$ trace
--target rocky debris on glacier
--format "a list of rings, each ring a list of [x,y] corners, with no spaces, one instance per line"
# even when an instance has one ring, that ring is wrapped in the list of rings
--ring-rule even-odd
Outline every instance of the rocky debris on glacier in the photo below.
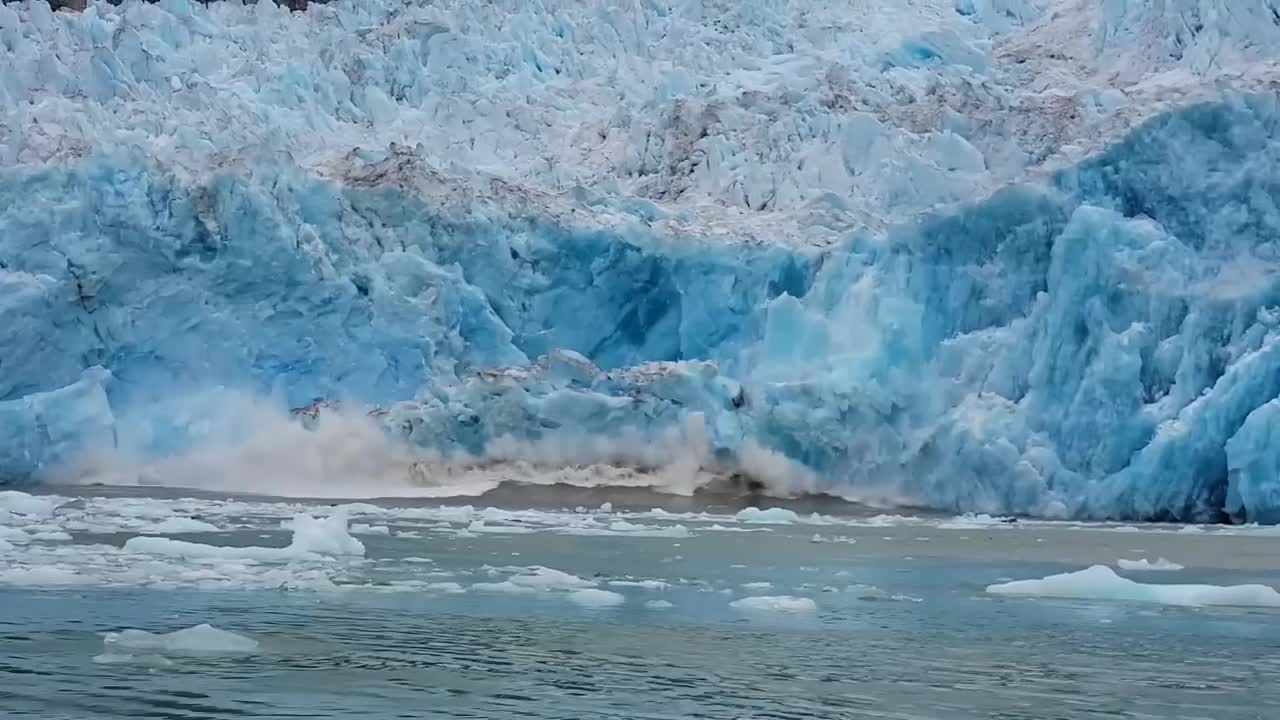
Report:
[[[462,2],[333,4],[292,15],[270,3],[195,5],[180,1],[54,15],[39,1],[0,7],[0,107],[0,198],[0,284],[0,416],[7,418],[0,470],[18,480],[50,471],[89,449],[161,457],[206,445],[223,389],[276,398],[314,426],[332,401],[375,409],[372,419],[423,451],[479,458],[649,463],[635,448],[677,446],[692,468],[761,468],[771,491],[880,492],[948,510],[1110,518],[1274,520],[1280,504],[1273,445],[1280,360],[1277,64],[1280,34],[1271,0],[1091,4],[1065,0],[943,0],[896,4],[649,3],[609,13],[553,3],[512,10]]]

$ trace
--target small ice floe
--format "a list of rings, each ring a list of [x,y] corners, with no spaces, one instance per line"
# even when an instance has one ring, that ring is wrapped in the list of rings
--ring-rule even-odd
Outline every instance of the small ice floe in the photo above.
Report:
[[[286,525],[293,530],[293,537],[289,546],[282,548],[251,546],[239,547],[219,546],[175,540],[162,537],[136,536],[125,542],[123,549],[128,552],[171,557],[209,559],[249,559],[264,562],[287,562],[295,560],[315,560],[327,556],[364,556],[365,545],[348,533],[346,515],[339,514],[318,519],[304,513],[294,516]]]
[[[160,535],[199,533],[214,533],[222,531],[218,527],[210,523],[193,518],[179,517],[169,517],[141,530],[142,533]]]
[[[759,509],[754,507],[749,507],[740,511],[735,515],[735,519],[740,522],[758,524],[792,524],[800,522],[798,514],[788,509],[780,508]]]
[[[569,592],[568,599],[573,603],[583,607],[598,608],[617,606],[625,602],[624,596],[612,591],[590,588]]]
[[[1184,566],[1161,557],[1153,562],[1143,558],[1138,560],[1118,559],[1116,564],[1120,569],[1130,571],[1176,571],[1183,570]]]
[[[816,603],[811,599],[803,597],[785,596],[749,596],[730,602],[730,606],[736,609],[749,611],[787,613],[807,613],[816,611],[817,607]]]
[[[104,652],[92,659],[97,664],[140,663],[154,665],[167,665],[172,664],[164,655],[204,656],[232,654],[249,654],[257,651],[260,646],[256,640],[239,634],[219,629],[208,624],[201,624],[196,626],[168,633],[158,634],[136,629],[107,633],[104,637]]]
[[[1249,585],[1221,586],[1194,584],[1145,584],[1121,577],[1106,565],[1096,565],[1076,572],[1052,575],[1041,579],[1016,581],[987,586],[986,593],[1011,596],[1142,602],[1176,606],[1209,606],[1280,607],[1280,592],[1269,586],[1254,584]]]

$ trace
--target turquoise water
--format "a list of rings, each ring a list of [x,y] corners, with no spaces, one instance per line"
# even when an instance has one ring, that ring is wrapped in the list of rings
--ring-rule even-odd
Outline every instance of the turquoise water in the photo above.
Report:
[[[66,528],[71,539],[20,544],[5,558],[9,568],[57,567],[62,575],[0,584],[0,716],[77,720],[89,718],[886,718],[969,719],[1195,718],[1261,720],[1280,716],[1280,611],[1243,608],[1181,608],[1116,602],[994,597],[985,585],[1007,578],[1035,578],[1125,556],[1166,557],[1188,565],[1177,573],[1142,573],[1143,582],[1280,583],[1275,536],[1056,525],[985,525],[902,518],[833,518],[763,526],[716,514],[662,519],[620,511],[490,513],[482,528],[453,509],[409,508],[383,511],[386,529],[358,533],[365,555],[280,563],[168,557],[125,552],[124,542],[164,516],[198,517],[223,531],[183,534],[183,540],[207,545],[285,547],[292,536],[279,519],[310,505],[211,501],[72,499],[39,523]],[[205,623],[258,641],[254,652],[138,651],[115,657],[104,651],[104,634],[130,628],[166,633]],[[598,607],[576,603],[569,587],[495,590],[504,579],[528,577],[528,566],[554,567],[579,583],[622,595],[620,604]],[[752,595],[806,599],[814,606],[787,612],[730,605]],[[680,526],[685,537],[634,536]],[[625,519],[632,528],[581,534]]]

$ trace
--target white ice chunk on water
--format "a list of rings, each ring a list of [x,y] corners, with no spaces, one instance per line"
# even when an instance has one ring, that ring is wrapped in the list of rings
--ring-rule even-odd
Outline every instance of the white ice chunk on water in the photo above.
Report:
[[[530,594],[553,591],[570,591],[594,588],[598,583],[558,570],[542,566],[535,566],[522,570],[500,582],[484,582],[471,584],[472,589],[481,591],[514,594]]]
[[[816,611],[817,607],[816,603],[811,599],[803,597],[785,596],[751,596],[732,601],[729,606],[741,610],[786,613],[807,613]]]
[[[21,586],[65,586],[90,584],[94,582],[93,578],[79,573],[72,569],[50,566],[40,567],[14,567],[6,569],[0,569],[0,584],[5,584]]]
[[[390,534],[389,527],[384,525],[373,525],[361,523],[353,523],[350,528],[350,532],[354,535],[381,535],[385,536]]]
[[[317,560],[322,557],[314,553],[289,547],[279,548],[256,546],[220,546],[176,540],[163,537],[137,536],[126,541],[123,548],[126,552],[189,559],[214,559],[251,560],[265,562],[288,562],[298,560]]]
[[[166,535],[171,534],[204,533],[210,533],[221,532],[220,528],[210,523],[193,518],[181,517],[169,517],[149,527],[145,528],[140,532],[147,534]]]
[[[1029,597],[1049,597],[1069,599],[1127,601],[1179,606],[1213,606],[1280,607],[1280,593],[1271,587],[1257,584],[1229,586],[1189,584],[1145,584],[1121,577],[1106,565],[1096,565],[1083,570],[1049,576],[1042,579],[1017,581],[987,586],[986,592],[997,595]]]
[[[568,598],[571,602],[584,607],[610,607],[620,605],[625,602],[624,596],[612,591],[588,588],[574,591],[568,594]]]
[[[208,624],[201,624],[196,626],[164,634],[158,634],[136,629],[128,629],[118,632],[107,633],[104,639],[105,650],[110,651],[118,648],[133,650],[149,650],[164,653],[189,654],[251,653],[259,649],[259,643],[254,639],[235,633],[219,629]]]
[[[670,584],[664,581],[656,580],[611,580],[607,584],[614,587],[633,587],[646,590],[660,591],[669,589]]]
[[[67,502],[67,498],[56,496],[38,496],[19,491],[0,491],[0,510],[19,515],[41,518],[52,516],[57,507]]]
[[[861,584],[855,584],[845,588],[846,592],[853,593],[858,600],[873,601],[923,602],[922,598],[903,594],[891,593],[873,585]]]
[[[525,534],[534,532],[534,528],[512,525],[489,525],[483,520],[473,520],[465,530],[470,533],[501,534]]]
[[[972,530],[985,529],[993,527],[1012,526],[1009,518],[995,517],[988,514],[966,514],[938,524],[938,529],[951,530]]]
[[[792,524],[800,522],[800,518],[796,512],[783,508],[775,508],[761,509],[753,507],[749,507],[738,512],[735,517],[739,522],[765,524]]]
[[[365,546],[348,533],[346,515],[338,514],[328,517],[316,518],[304,513],[296,515],[286,524],[293,530],[293,538],[289,546],[282,548],[254,546],[219,546],[175,540],[169,538],[140,536],[131,538],[125,542],[123,549],[129,552],[185,558],[220,559],[248,559],[265,562],[287,562],[297,560],[319,560],[326,556],[364,556]]]
[[[466,591],[459,583],[451,582],[433,582],[425,585],[424,590],[449,594],[461,594]]]
[[[365,555],[365,547],[360,541],[349,534],[347,524],[347,517],[343,514],[337,514],[327,517],[318,518],[302,513],[293,517],[290,526],[293,531],[293,537],[289,549],[327,555],[342,556],[346,555],[361,556]]]
[[[109,650],[93,657],[92,663],[106,665],[120,665],[133,664],[147,666],[154,668],[171,667],[174,662],[158,654],[136,655],[132,653],[124,653]]]
[[[1184,569],[1184,566],[1161,557],[1153,562],[1144,558],[1136,560],[1123,559],[1118,559],[1116,564],[1121,570],[1136,571],[1178,571]]]
[[[539,590],[570,590],[594,587],[597,583],[556,569],[540,566],[535,566],[530,571],[512,576],[507,580],[514,585]]]
[[[473,590],[484,592],[503,593],[517,595],[530,595],[538,593],[538,589],[533,587],[518,585],[509,581],[503,581],[499,582],[484,582],[474,583],[469,587]]]

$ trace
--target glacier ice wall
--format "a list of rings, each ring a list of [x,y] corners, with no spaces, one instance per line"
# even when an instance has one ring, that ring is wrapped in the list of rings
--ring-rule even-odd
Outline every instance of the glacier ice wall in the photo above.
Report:
[[[294,408],[323,397],[366,407],[391,436],[433,453],[507,457],[517,451],[575,463],[574,447],[610,454],[671,434],[694,433],[706,466],[759,475],[776,489],[891,496],[943,509],[1099,518],[1277,520],[1280,510],[1275,411],[1280,382],[1280,117],[1271,59],[1280,28],[1267,25],[1268,0],[1222,7],[1217,0],[1081,8],[1049,0],[930,2],[878,10],[853,22],[847,8],[799,3],[650,3],[603,15],[553,3],[509,13],[450,2],[403,10],[376,1],[322,6],[293,16],[270,4],[197,7],[178,1],[50,15],[39,2],[0,7],[0,59],[19,71],[0,76],[0,478],[36,478],[103,449],[159,458],[200,444],[220,422],[216,389],[245,391]],[[791,469],[770,475],[766,456]]]

